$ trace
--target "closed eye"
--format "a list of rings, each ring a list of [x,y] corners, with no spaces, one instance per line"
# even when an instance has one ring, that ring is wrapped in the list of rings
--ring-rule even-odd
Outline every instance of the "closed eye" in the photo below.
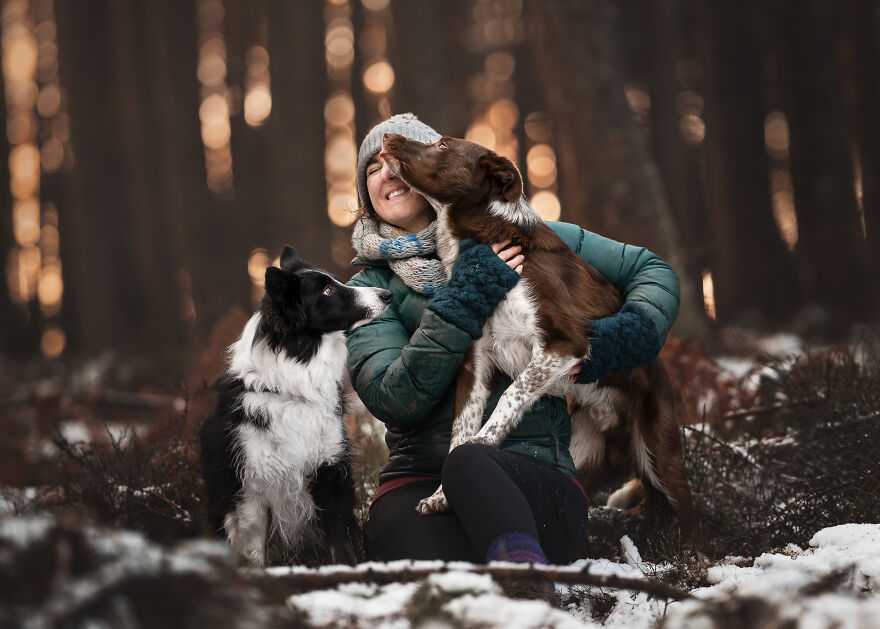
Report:
[[[334,294],[334,290],[330,285],[326,286],[322,292],[323,296],[330,296]]]

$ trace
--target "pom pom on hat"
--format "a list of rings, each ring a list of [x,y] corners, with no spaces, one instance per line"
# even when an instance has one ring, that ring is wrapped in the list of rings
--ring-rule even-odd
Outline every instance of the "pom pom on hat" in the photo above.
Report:
[[[361,203],[372,209],[366,185],[366,167],[371,158],[381,149],[384,133],[395,133],[425,143],[435,142],[443,136],[429,126],[422,122],[413,113],[404,113],[395,115],[376,125],[368,132],[361,145],[358,153],[357,168],[357,185],[359,198]]]

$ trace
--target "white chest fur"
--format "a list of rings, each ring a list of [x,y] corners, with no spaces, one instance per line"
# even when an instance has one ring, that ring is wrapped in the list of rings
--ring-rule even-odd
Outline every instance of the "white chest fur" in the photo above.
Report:
[[[247,324],[241,338],[231,348],[230,372],[242,379],[248,391],[242,395],[241,403],[246,415],[259,419],[260,428],[248,422],[237,427],[242,459],[239,463],[243,480],[266,488],[289,482],[290,478],[307,476],[321,464],[337,462],[344,450],[345,434],[338,407],[340,386],[347,354],[343,332],[338,332],[324,335],[319,349],[310,360],[303,362],[290,358],[284,350],[272,351],[263,340],[254,340],[259,324],[259,312]]]
[[[244,475],[252,481],[270,484],[286,477],[310,475],[320,464],[337,462],[343,452],[344,442],[343,426],[335,405],[328,404],[322,407],[299,398],[283,396],[273,393],[245,393],[242,400],[243,407],[250,416],[259,415],[267,420],[267,428],[260,428],[251,424],[243,424],[237,429],[242,449]]]

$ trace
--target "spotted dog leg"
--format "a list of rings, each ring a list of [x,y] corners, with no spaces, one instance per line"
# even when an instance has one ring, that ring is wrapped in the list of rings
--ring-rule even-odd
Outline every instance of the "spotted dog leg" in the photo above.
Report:
[[[571,369],[580,359],[567,355],[541,353],[536,351],[527,367],[514,381],[502,395],[490,418],[477,434],[466,441],[470,443],[479,443],[497,447],[518,424],[522,416],[541,395],[546,392],[553,383]]]
[[[457,381],[456,397],[459,398],[460,393],[465,396],[465,403],[453,422],[450,451],[476,434],[480,427],[485,407],[490,394],[491,366],[486,355],[491,343],[486,334],[472,346],[472,355],[467,357]],[[441,486],[429,497],[419,502],[416,509],[421,515],[430,515],[447,511],[449,506]],[[470,388],[462,393],[458,387]]]

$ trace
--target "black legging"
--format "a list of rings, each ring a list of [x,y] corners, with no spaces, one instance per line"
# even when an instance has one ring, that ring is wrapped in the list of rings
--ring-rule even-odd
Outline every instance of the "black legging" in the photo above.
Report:
[[[513,532],[524,533],[538,540],[550,563],[565,564],[572,560],[586,532],[589,502],[573,480],[555,467],[527,456],[483,445],[465,444],[451,451],[443,465],[441,479],[452,512],[424,517],[415,511],[417,503],[434,492],[438,485],[437,479],[428,479],[401,486],[383,495],[372,504],[365,532],[367,559],[385,561],[403,558],[457,560],[484,563],[491,542],[500,535]]]

